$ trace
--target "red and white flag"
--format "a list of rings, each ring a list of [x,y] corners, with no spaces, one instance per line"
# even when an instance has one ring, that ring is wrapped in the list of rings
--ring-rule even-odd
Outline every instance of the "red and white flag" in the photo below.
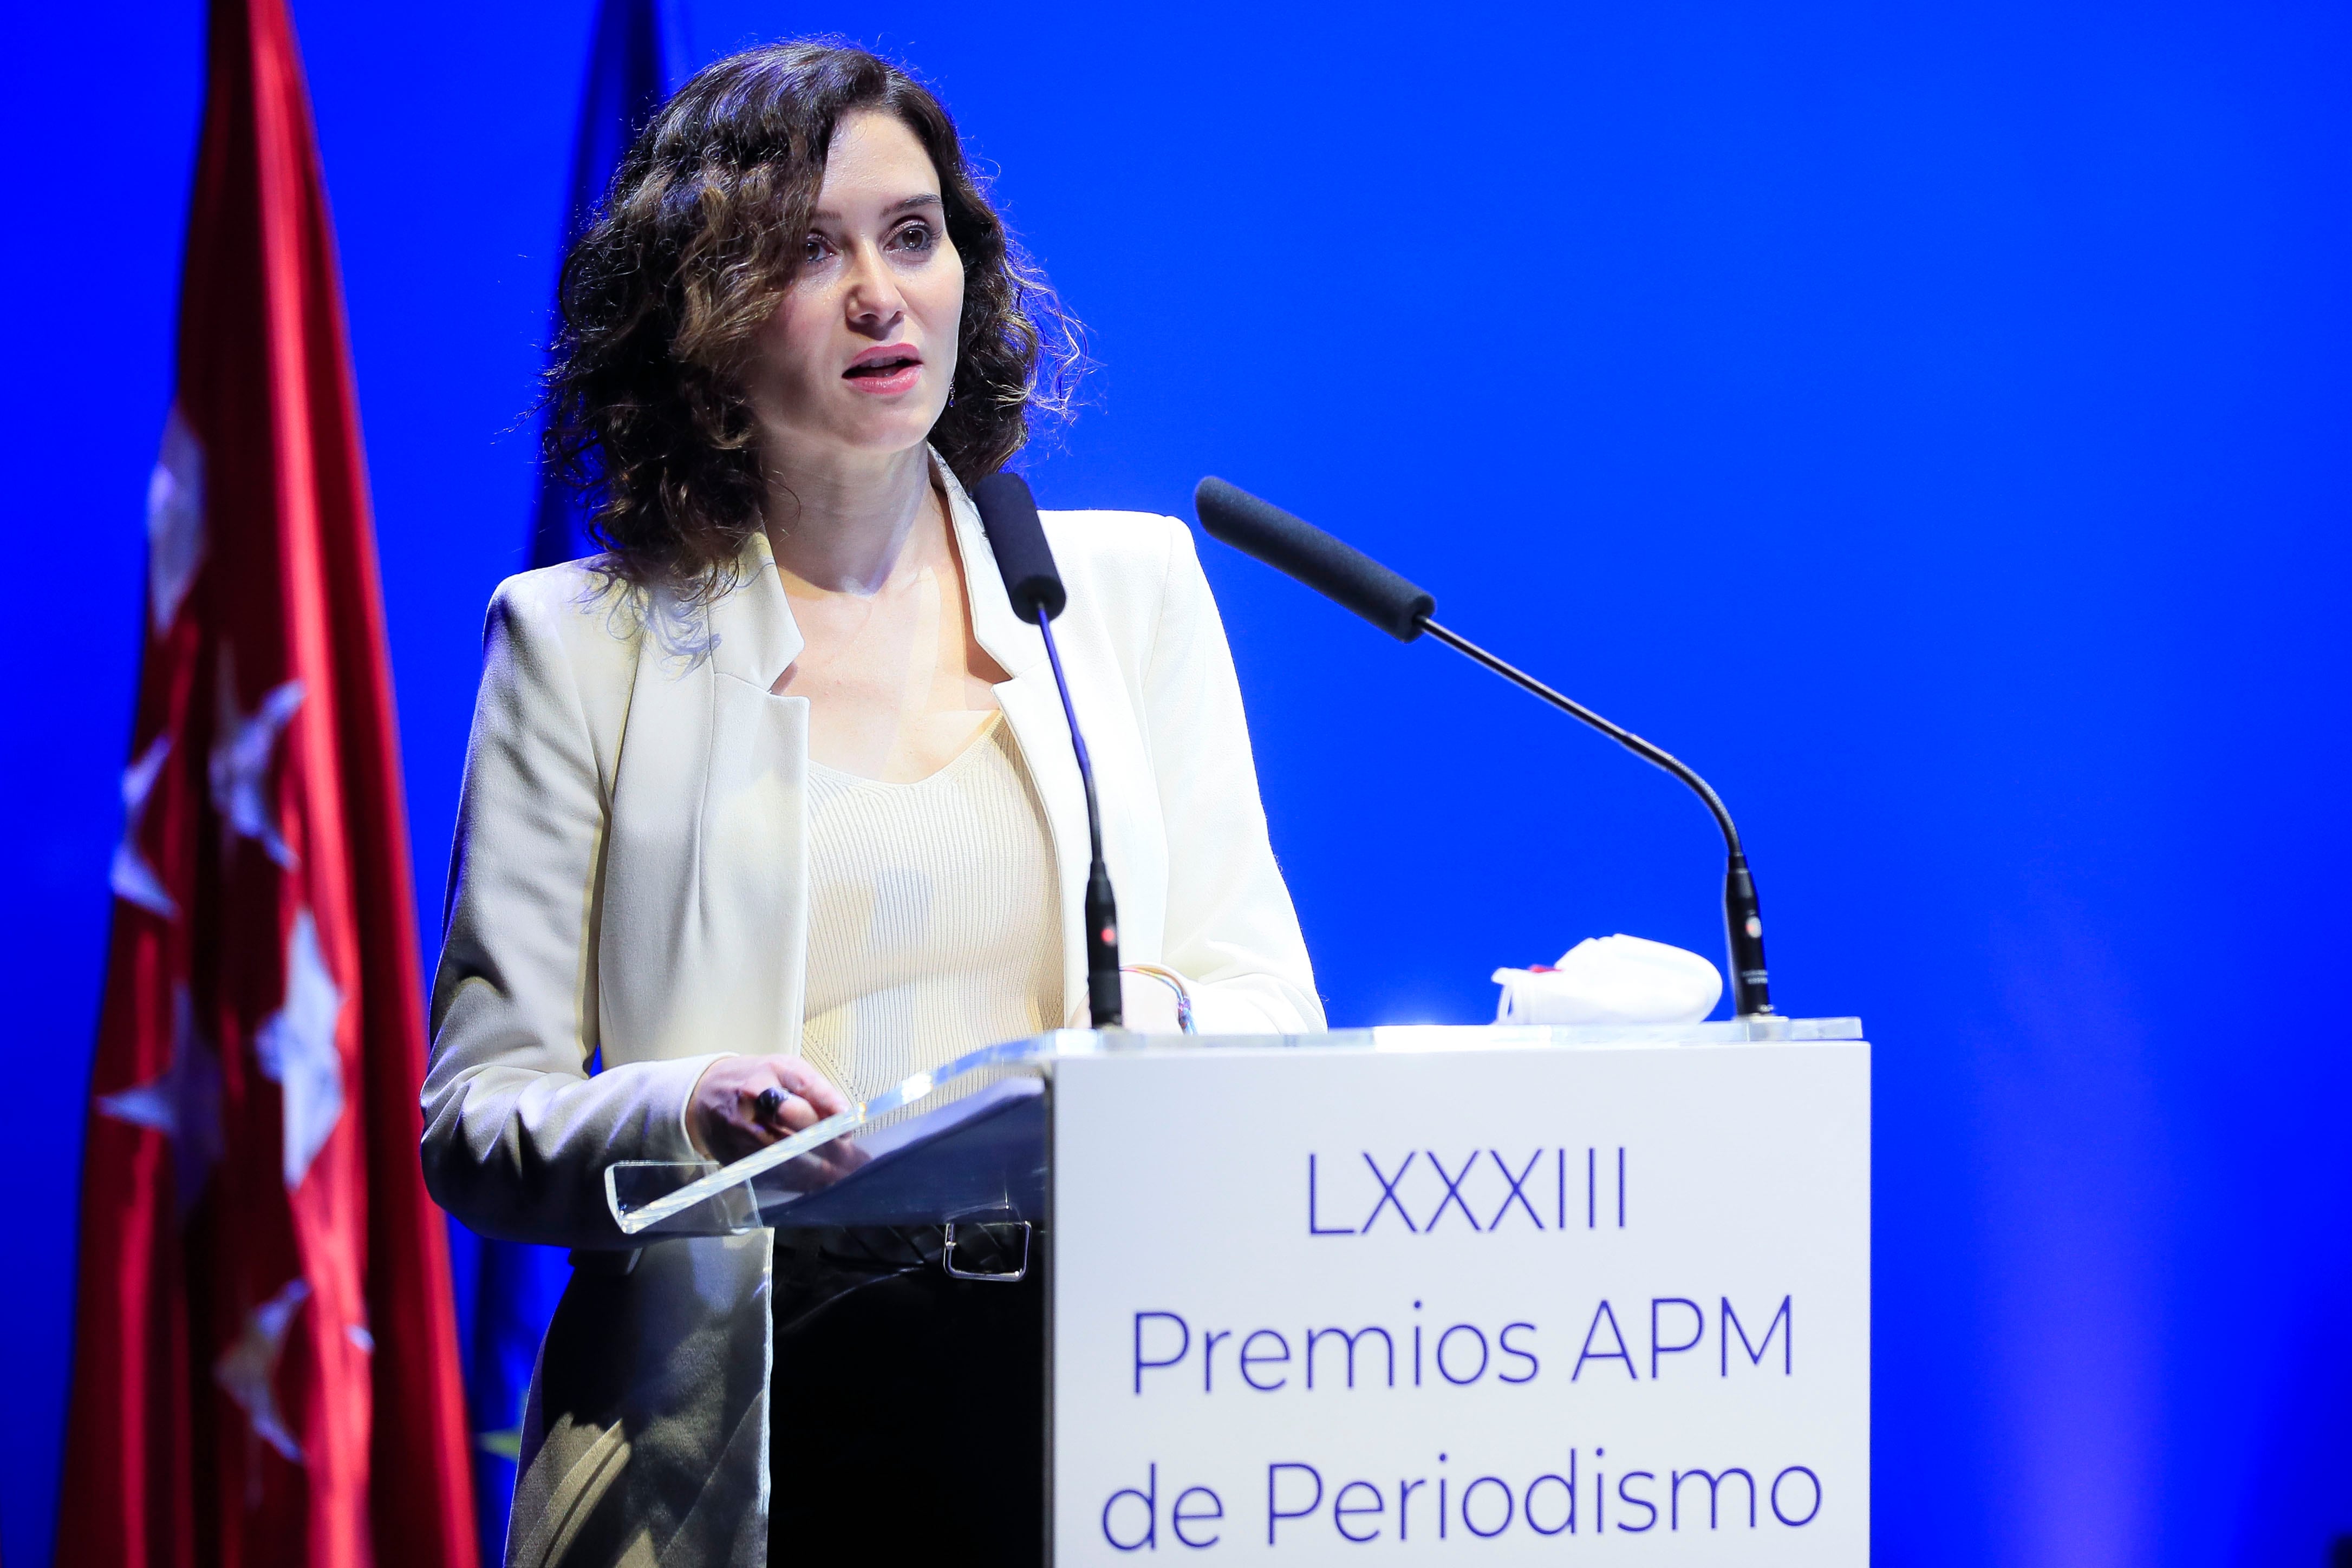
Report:
[[[417,1154],[424,1030],[418,952],[380,595],[338,276],[303,79],[285,0],[214,0],[206,107],[183,282],[176,395],[150,488],[146,649],[111,883],[117,895],[83,1174],[77,1348],[57,1561],[86,1568],[282,1564],[474,1568],[460,1375],[442,1221],[424,1191]]]

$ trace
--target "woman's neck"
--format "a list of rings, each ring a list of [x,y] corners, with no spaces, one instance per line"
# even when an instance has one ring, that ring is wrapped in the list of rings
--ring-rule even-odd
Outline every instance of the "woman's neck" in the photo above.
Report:
[[[908,555],[907,546],[933,514],[929,448],[919,446],[898,454],[832,455],[824,462],[770,462],[763,526],[779,568],[815,588],[857,594],[873,594],[887,582]]]

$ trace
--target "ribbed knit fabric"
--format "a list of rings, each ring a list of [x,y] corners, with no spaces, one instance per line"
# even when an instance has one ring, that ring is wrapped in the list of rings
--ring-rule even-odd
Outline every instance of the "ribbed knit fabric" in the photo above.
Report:
[[[1063,954],[1059,896],[1048,825],[1009,727],[998,715],[947,768],[916,783],[887,783],[858,778],[812,761],[809,767],[810,910],[803,1056],[854,1099],[861,1099],[982,1045],[1029,1036],[1063,1021]]]

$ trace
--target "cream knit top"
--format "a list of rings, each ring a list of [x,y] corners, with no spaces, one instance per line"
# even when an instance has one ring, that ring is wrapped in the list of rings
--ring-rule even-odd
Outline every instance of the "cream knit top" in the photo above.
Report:
[[[808,770],[809,927],[803,1056],[855,1101],[974,1049],[1060,1027],[1065,1014],[1060,899],[1047,819],[1001,713],[944,769],[912,783],[877,782],[810,761]]]

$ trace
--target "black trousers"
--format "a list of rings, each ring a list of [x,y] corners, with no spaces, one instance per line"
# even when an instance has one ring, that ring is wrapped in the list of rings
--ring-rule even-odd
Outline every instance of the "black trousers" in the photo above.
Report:
[[[1017,1283],[956,1280],[942,1270],[938,1227],[778,1233],[772,1302],[774,1350],[771,1400],[770,1568],[802,1568],[845,1562],[937,1560],[983,1568],[1040,1568],[1044,1542],[1045,1286],[1042,1237],[1029,1249],[1027,1275]],[[967,1244],[959,1247],[959,1267],[989,1267]]]

